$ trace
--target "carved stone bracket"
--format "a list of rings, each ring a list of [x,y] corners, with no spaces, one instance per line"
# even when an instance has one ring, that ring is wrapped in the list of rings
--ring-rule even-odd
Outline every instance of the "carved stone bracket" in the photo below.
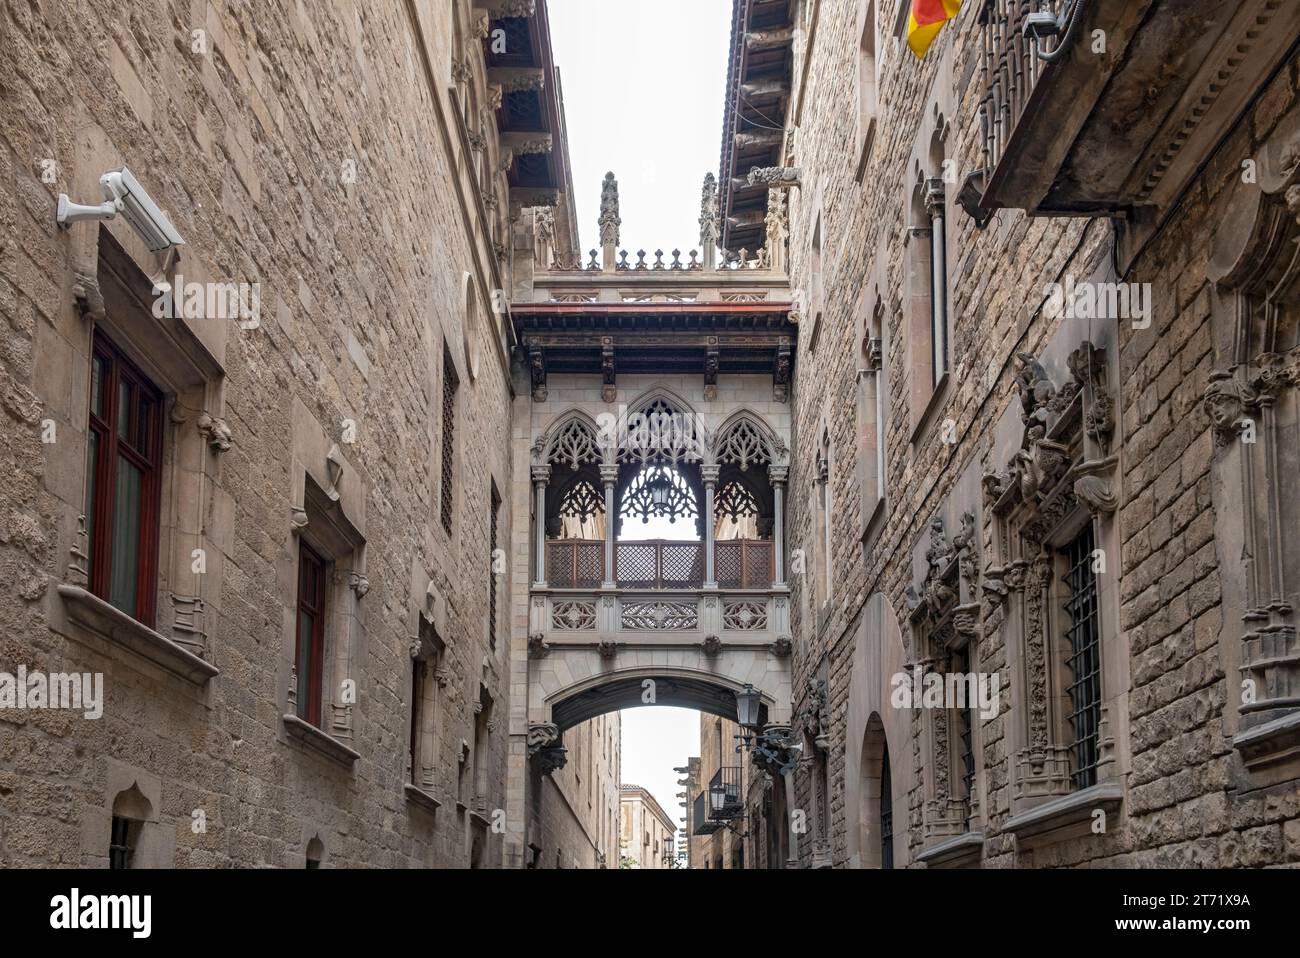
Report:
[[[795,167],[755,167],[750,170],[746,179],[746,186],[766,185],[769,190],[785,190],[801,186],[802,169]]]
[[[1111,480],[1119,458],[1115,454],[1104,459],[1083,461],[1072,467],[1067,475],[1067,479],[1073,479],[1073,491],[1078,500],[1084,503],[1094,516],[1102,517],[1112,515],[1118,507],[1120,497],[1113,491]]]
[[[543,633],[538,632],[530,635],[528,641],[528,651],[529,657],[539,659],[544,658],[550,653],[550,647],[546,641]]]
[[[198,430],[205,438],[210,449],[218,453],[228,451],[232,445],[232,432],[224,419],[214,417],[205,411],[199,418],[196,425]]]

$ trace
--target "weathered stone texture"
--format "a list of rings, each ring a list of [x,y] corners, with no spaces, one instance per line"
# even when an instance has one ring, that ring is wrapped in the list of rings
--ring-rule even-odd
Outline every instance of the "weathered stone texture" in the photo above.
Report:
[[[909,662],[920,654],[910,645],[905,589],[918,581],[913,557],[924,551],[928,519],[955,493],[965,471],[1002,468],[990,454],[998,421],[1016,400],[1014,353],[1039,354],[1065,324],[1043,312],[1044,284],[1071,274],[1082,281],[1111,260],[1114,231],[1108,220],[1031,218],[1002,209],[982,233],[952,200],[965,173],[979,166],[978,30],[965,12],[921,62],[890,34],[891,4],[882,3],[877,47],[878,107],[873,146],[859,182],[855,155],[857,59],[858,0],[822,0],[795,40],[795,88],[786,126],[798,130],[787,164],[803,169],[803,187],[791,194],[791,286],[812,289],[813,232],[820,219],[822,316],[808,309],[801,325],[794,409],[788,541],[811,556],[817,547],[815,455],[823,430],[829,435],[832,505],[831,599],[819,610],[811,575],[792,574],[796,691],[822,666],[828,671],[833,738],[829,773],[834,861],[843,864],[856,854],[857,809],[846,807],[846,754],[864,746],[844,738],[855,643],[869,640],[860,614],[868,598],[881,591],[896,612]],[[1210,247],[1223,207],[1215,201],[1295,101],[1297,64],[1293,60],[1273,79],[1124,280],[1153,284],[1154,328],[1140,333],[1121,323],[1116,438],[1121,455],[1120,554],[1107,557],[1118,581],[1119,621],[1106,624],[1128,648],[1127,741],[1119,747],[1132,755],[1125,799],[1105,834],[1018,848],[1015,835],[1000,831],[1010,815],[1015,771],[1005,713],[980,726],[978,763],[984,784],[984,865],[1223,866],[1296,860],[1285,838],[1297,812],[1294,776],[1263,786],[1245,774],[1223,724],[1224,710],[1236,707],[1237,677],[1225,663],[1221,646],[1239,627],[1222,621],[1220,576],[1238,561],[1217,542],[1210,468],[1215,449],[1202,401],[1212,361]],[[909,161],[919,129],[948,102],[946,153],[957,173],[947,186],[952,370],[929,412],[913,408],[905,315]],[[885,296],[886,470],[884,514],[871,523],[858,472],[860,418],[856,384],[862,359],[862,300],[879,275]],[[895,833],[904,831],[911,862],[923,850],[922,721],[912,718],[912,742],[889,741],[895,769],[912,767],[907,799],[894,804]],[[984,599],[978,667],[998,673],[1005,690],[1021,679],[1007,660],[1003,606]],[[802,769],[795,781],[795,805],[807,808],[813,800],[811,777]],[[1268,820],[1238,821],[1244,810],[1268,803]],[[981,542],[988,556],[994,535],[986,506]],[[909,863],[896,842],[898,865]]]
[[[126,5],[85,2],[6,6],[0,20],[0,311],[7,325],[0,354],[0,396],[8,426],[0,431],[0,568],[9,587],[0,605],[0,666],[104,672],[105,716],[95,723],[61,713],[0,713],[0,862],[11,866],[95,862],[108,838],[83,810],[104,808],[114,761],[160,778],[158,817],[175,842],[174,865],[302,865],[308,839],[320,837],[329,866],[468,864],[472,825],[455,803],[457,752],[473,735],[481,685],[497,704],[496,730],[486,739],[487,811],[505,802],[506,635],[491,649],[487,632],[489,489],[511,489],[506,435],[511,393],[500,319],[482,306],[466,331],[465,275],[483,304],[501,280],[477,203],[448,81],[453,32],[451,8],[432,4],[416,23],[402,4],[351,6],[145,2]],[[82,495],[90,327],[73,305],[73,269],[95,261],[95,236],[103,229],[149,270],[156,264],[122,220],[55,230],[55,197],[97,202],[97,176],[126,162],[187,239],[178,268],[192,278],[261,283],[261,326],[202,331],[225,375],[205,399],[220,405],[234,445],[209,461],[203,520],[209,526],[209,658],[221,673],[198,690],[108,643],[51,632]],[[360,653],[352,667],[359,691],[350,745],[361,755],[351,772],[291,745],[281,728],[287,678],[280,649],[293,602],[295,405],[302,408],[341,449],[364,513],[369,594],[360,600]],[[410,691],[409,638],[429,580],[444,599],[447,684],[442,697],[436,815],[403,800]],[[458,371],[454,527],[449,537],[437,522],[443,342]],[[57,423],[57,443],[41,444],[43,418]],[[483,852],[483,865],[502,853],[494,835]],[[189,828],[195,809],[206,813],[206,833]],[[354,444],[342,435],[348,418],[357,424]],[[509,514],[503,509],[500,540],[509,541]]]

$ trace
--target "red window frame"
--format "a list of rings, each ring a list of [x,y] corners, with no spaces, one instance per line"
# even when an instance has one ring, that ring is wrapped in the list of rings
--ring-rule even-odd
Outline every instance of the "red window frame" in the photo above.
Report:
[[[319,728],[321,724],[324,641],[324,630],[326,611],[326,561],[305,542],[300,542],[299,559],[299,577],[294,637],[297,678],[297,692],[296,709],[300,718]],[[302,656],[301,636],[303,615],[311,615],[311,634],[305,662]]]
[[[162,447],[163,393],[98,329],[93,333],[88,426],[96,441],[95,454],[87,466],[93,480],[93,490],[88,490],[90,517],[87,530],[90,543],[90,592],[111,602],[117,463],[120,456],[141,472],[140,513],[137,547],[135,608],[122,610],[150,628],[154,623],[158,558]],[[130,396],[124,422],[120,406],[121,387],[125,385]],[[103,363],[98,396],[95,392],[94,369],[96,360]]]

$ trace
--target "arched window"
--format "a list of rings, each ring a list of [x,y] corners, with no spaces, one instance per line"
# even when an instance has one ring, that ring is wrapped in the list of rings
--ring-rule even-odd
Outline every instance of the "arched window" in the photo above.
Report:
[[[130,788],[119,793],[113,801],[109,850],[109,869],[121,870],[137,867],[134,861],[144,824],[153,819],[153,806],[134,783]]]
[[[320,868],[324,858],[325,852],[323,843],[318,836],[314,836],[309,842],[307,846],[305,860],[305,868],[311,870]]]

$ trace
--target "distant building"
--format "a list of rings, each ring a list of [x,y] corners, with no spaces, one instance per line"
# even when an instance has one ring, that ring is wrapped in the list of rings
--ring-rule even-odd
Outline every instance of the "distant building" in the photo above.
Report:
[[[670,868],[676,856],[676,829],[671,818],[647,789],[637,785],[623,784],[620,788],[621,826],[620,859],[632,859],[635,863],[627,867],[654,869]]]

